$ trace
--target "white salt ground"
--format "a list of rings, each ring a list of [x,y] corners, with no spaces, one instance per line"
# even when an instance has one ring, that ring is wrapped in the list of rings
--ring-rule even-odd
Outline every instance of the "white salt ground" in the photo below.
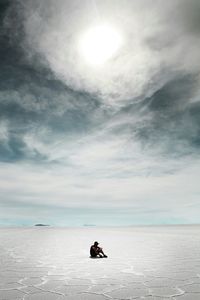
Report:
[[[136,299],[157,300],[161,299],[194,300],[200,299],[200,226],[174,226],[164,227],[140,227],[118,228],[53,228],[49,227],[21,228],[0,228],[0,300],[83,300]],[[97,239],[109,258],[102,259],[89,259],[89,246]]]

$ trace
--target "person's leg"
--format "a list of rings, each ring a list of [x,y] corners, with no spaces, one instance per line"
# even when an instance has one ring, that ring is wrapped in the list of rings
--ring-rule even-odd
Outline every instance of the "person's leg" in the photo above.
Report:
[[[103,257],[107,257],[108,256],[104,253],[102,248],[99,248],[99,253],[103,255]]]
[[[101,258],[105,257],[100,253],[97,255]]]

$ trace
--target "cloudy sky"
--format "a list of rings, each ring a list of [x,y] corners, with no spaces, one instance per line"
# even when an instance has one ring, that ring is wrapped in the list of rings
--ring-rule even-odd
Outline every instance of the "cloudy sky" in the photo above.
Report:
[[[25,0],[0,0],[0,225],[31,225],[37,223],[46,223],[57,226],[112,225],[200,223],[200,167],[200,22],[200,0],[137,0],[133,1],[127,0]]]

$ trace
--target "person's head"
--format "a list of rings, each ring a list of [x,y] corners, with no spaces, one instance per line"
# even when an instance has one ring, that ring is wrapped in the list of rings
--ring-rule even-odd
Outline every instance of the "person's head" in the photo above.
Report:
[[[96,246],[97,247],[99,243],[96,241],[94,242],[94,246]]]

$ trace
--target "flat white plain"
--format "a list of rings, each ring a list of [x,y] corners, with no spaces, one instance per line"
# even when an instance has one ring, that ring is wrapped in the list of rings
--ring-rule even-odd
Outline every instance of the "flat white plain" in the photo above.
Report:
[[[85,300],[96,299],[100,300],[113,299],[170,299],[191,300],[200,299],[200,226],[180,226],[105,228],[56,228],[48,227],[20,228],[0,228],[0,266],[1,270],[0,279],[0,300],[6,300],[52,300],[56,299],[77,300]],[[89,259],[89,246],[97,239],[109,258],[103,259]]]

